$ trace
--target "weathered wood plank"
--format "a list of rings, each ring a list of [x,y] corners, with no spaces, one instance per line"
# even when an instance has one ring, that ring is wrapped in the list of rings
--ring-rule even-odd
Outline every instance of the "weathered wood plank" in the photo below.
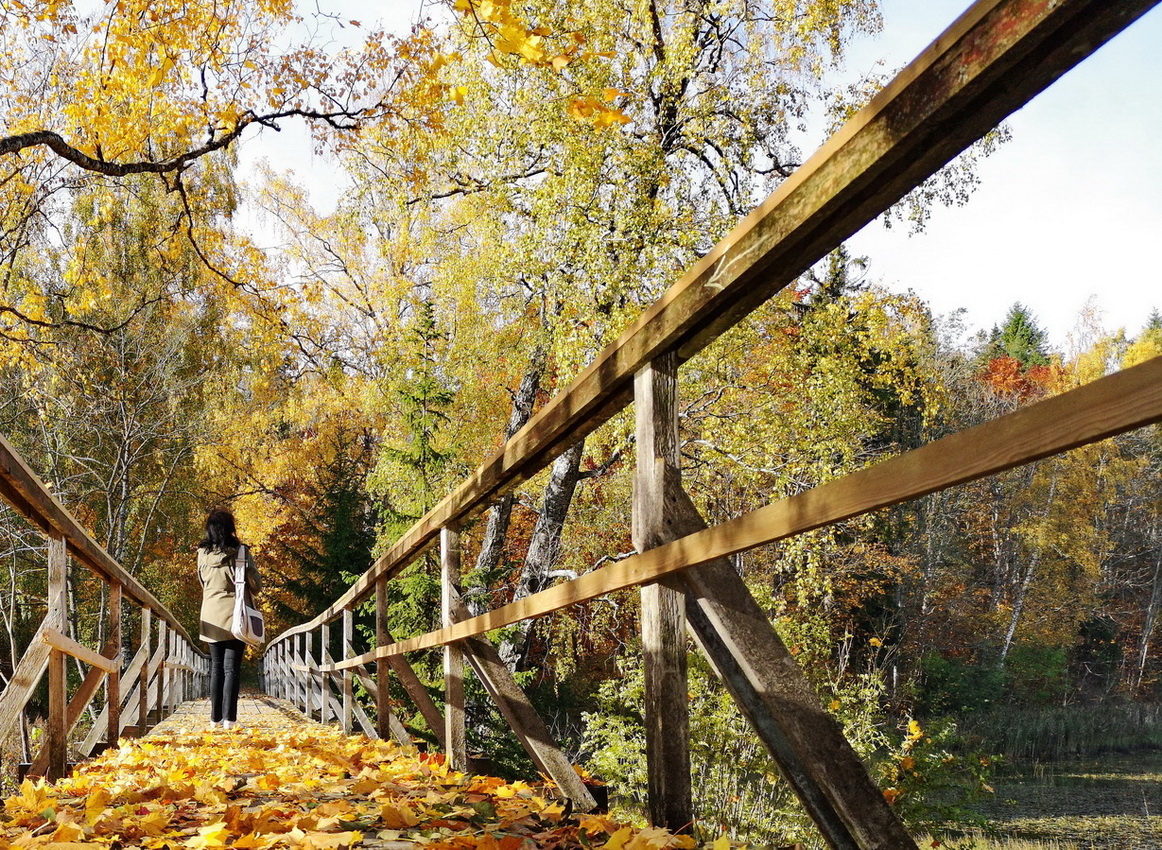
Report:
[[[164,620],[159,620],[157,645],[162,659],[155,678],[156,695],[151,704],[157,709],[159,722],[164,719],[166,706],[165,697],[168,691],[167,684],[167,667],[169,662],[170,640],[168,623]]]
[[[370,663],[379,654],[390,655],[435,647],[647,582],[768,543],[982,477],[1162,420],[1162,356],[1131,368],[881,462],[721,524],[595,571],[444,629],[399,642],[336,665]]]
[[[464,692],[464,657],[460,647],[453,644],[444,646],[443,663],[445,682],[445,751],[449,766],[456,770],[462,771],[467,769],[467,753]],[[445,627],[453,624],[457,618],[455,600],[459,599],[461,568],[460,535],[454,527],[446,527],[441,532],[441,592],[442,623]]]
[[[65,652],[50,643],[48,713],[45,728],[47,759],[46,777],[54,781],[63,777],[67,769],[67,732],[66,725],[67,699],[67,670]],[[48,611],[42,639],[55,636],[67,640],[58,630],[67,627],[68,612],[67,603],[67,580],[68,558],[64,537],[53,535],[47,541],[48,578],[47,585]]]
[[[377,712],[377,734],[382,739],[387,739],[390,733],[387,711],[389,704],[389,679],[387,673],[387,664],[380,660],[377,664],[376,677],[375,705]],[[376,644],[377,648],[391,643],[387,623],[388,604],[387,579],[381,579],[375,585],[376,601]]]
[[[317,673],[321,693],[326,695],[325,699],[329,704],[330,694],[330,682],[329,678],[332,674],[323,670],[323,666],[332,663],[329,652],[329,643],[330,635],[328,623],[323,623],[320,627],[320,642],[319,663],[317,667]],[[324,705],[320,705],[320,722],[327,723],[329,719],[323,715],[327,713]]]
[[[137,655],[142,661],[136,674],[132,672],[132,665],[126,675],[128,679],[132,679],[135,675],[140,677],[137,687],[138,703],[136,724],[138,728],[144,730],[148,716],[148,691],[149,673],[148,664],[143,662],[150,657],[152,621],[152,613],[150,609],[144,607],[141,611],[140,634],[140,647]]]
[[[109,719],[109,728],[115,732],[107,737],[109,746],[115,745],[121,726],[121,664],[122,642],[122,586],[114,581],[109,588],[109,651],[101,653],[113,661],[106,679],[106,708]]]
[[[100,669],[107,673],[117,668],[117,661],[107,657],[89,648],[56,630],[50,627],[45,629],[42,635],[42,640],[52,648]]]
[[[685,599],[683,591],[653,582],[640,588],[642,646],[644,670],[644,713],[646,734],[648,811],[651,823],[675,831],[687,830],[694,820],[690,768]],[[634,482],[632,522],[634,546],[640,553],[669,541],[664,483],[679,476],[677,356],[671,352],[655,360],[636,375],[634,392],[636,427],[637,465]]]
[[[342,703],[341,724],[344,731],[349,734],[353,731],[353,709],[355,705],[353,673],[348,669],[342,671]],[[349,609],[343,611],[342,622],[342,639],[341,658],[351,657],[354,651],[353,636],[354,638],[353,612]],[[330,659],[327,663],[334,663]]]
[[[1154,0],[980,0],[893,80],[869,105],[855,115],[816,153],[620,336],[568,387],[548,402],[509,442],[405,534],[354,586],[315,620],[296,629],[312,628],[367,596],[381,577],[395,574],[433,541],[440,528],[463,519],[543,467],[559,450],[592,431],[627,403],[633,374],[660,355],[673,350],[686,359],[801,273],[964,149],[1159,2]]]
[[[24,709],[32,692],[38,685],[48,667],[51,648],[42,639],[44,630],[49,627],[47,617],[39,627],[18,663],[13,674],[0,696],[0,740],[6,740],[14,727],[24,715]]]
[[[561,793],[571,801],[577,811],[589,811],[596,807],[596,802],[564,754],[559,748],[541,717],[522,690],[518,686],[493,645],[484,638],[471,638],[463,642],[464,656],[535,764],[556,783]]]
[[[689,624],[699,644],[739,706],[779,764],[786,779],[831,847],[855,850],[916,850],[915,844],[843,734],[841,726],[821,707],[816,693],[729,561],[724,558],[681,573],[687,591]],[[665,483],[669,533],[676,538],[703,529],[707,526],[675,477]]]

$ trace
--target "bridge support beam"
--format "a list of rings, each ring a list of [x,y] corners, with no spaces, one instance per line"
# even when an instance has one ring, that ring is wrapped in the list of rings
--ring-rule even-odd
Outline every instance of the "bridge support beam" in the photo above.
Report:
[[[389,668],[394,672],[442,746],[446,748],[445,722],[443,714],[433,701],[422,683],[403,655],[376,660],[376,703],[378,716],[377,731],[380,738],[386,739],[393,734],[389,696]],[[387,626],[387,578],[381,578],[376,584],[376,624],[377,646],[381,647],[395,642]]]
[[[464,655],[460,645],[451,642],[443,649],[443,663],[445,683],[445,751],[449,766],[454,770],[463,771],[467,769],[467,756],[464,684]],[[459,598],[460,590],[461,566],[460,534],[457,527],[451,526],[441,529],[441,550],[442,626],[451,626],[456,620],[455,600]]]
[[[671,582],[656,582],[640,587],[644,678],[644,712],[646,735],[649,816],[652,823],[675,831],[689,830],[694,818],[690,772],[686,626],[685,600],[681,587]],[[632,532],[634,546],[640,553],[669,541],[665,529],[669,517],[663,489],[666,479],[681,480],[678,426],[678,359],[672,351],[653,361],[636,375],[634,394],[636,426],[637,467],[634,482]]]
[[[779,765],[784,776],[831,847],[846,850],[915,850],[917,846],[868,774],[866,768],[845,737],[839,723],[824,710],[808,680],[729,560],[725,558],[680,573],[686,592],[690,631]],[[694,504],[673,476],[664,483],[668,516],[667,531],[676,539],[708,527]]]
[[[577,811],[590,811],[596,807],[596,801],[574,769],[572,763],[561,750],[547,726],[527,696],[519,686],[494,645],[482,636],[467,638],[461,642],[464,657],[531,759],[541,772],[551,778]],[[450,602],[455,620],[463,620],[470,615],[457,589],[451,595]]]
[[[63,777],[67,769],[67,679],[66,654],[54,646],[49,652],[49,677],[48,716],[46,724],[47,776],[49,780],[54,781]],[[67,574],[68,558],[65,538],[56,535],[48,537],[48,611],[46,622],[63,633],[67,633]]]

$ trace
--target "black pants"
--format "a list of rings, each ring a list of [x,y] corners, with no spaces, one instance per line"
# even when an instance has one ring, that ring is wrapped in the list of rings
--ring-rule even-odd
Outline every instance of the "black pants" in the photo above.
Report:
[[[240,639],[212,642],[210,646],[211,657],[210,676],[211,720],[215,722],[225,720],[236,721],[242,658],[245,645]]]

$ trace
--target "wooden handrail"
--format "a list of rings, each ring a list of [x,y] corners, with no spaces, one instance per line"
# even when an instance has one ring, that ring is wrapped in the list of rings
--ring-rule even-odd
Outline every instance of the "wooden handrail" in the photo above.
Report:
[[[5,438],[0,435],[0,496],[47,537],[48,584],[46,617],[32,643],[26,649],[11,680],[0,695],[0,701],[11,709],[0,715],[0,737],[21,720],[26,703],[42,677],[48,675],[48,713],[43,744],[32,765],[53,779],[63,776],[67,768],[68,736],[104,677],[106,706],[82,748],[87,754],[100,736],[115,744],[121,725],[121,603],[126,596],[142,607],[142,647],[148,647],[152,615],[157,615],[161,631],[171,628],[188,650],[181,657],[190,662],[196,655],[199,664],[186,663],[173,667],[177,692],[184,694],[205,666],[205,654],[198,650],[178,619],[105,551],[61,504]],[[68,617],[67,574],[70,555],[109,584],[109,641],[104,653],[97,652],[64,633]],[[71,656],[93,666],[70,700],[65,656]],[[149,704],[141,699],[139,723],[143,723]],[[156,704],[164,714],[161,685]]]
[[[400,538],[346,593],[313,620],[285,631],[274,642],[332,621],[372,592],[378,578],[395,575],[435,540],[441,529],[462,521],[543,468],[562,449],[591,432],[627,405],[634,373],[663,353],[674,350],[685,360],[737,322],[1063,74],[1160,1],[1156,0],[981,0],[973,5],[740,224],[606,349],[568,387],[548,402],[518,433]]]
[[[121,585],[125,595],[163,619],[188,642],[193,644],[193,640],[175,616],[151,593],[132,576],[124,570],[51,493],[47,487],[6,439],[0,434],[0,496],[26,519],[47,534],[55,534],[64,537],[69,554],[107,580]]]
[[[359,666],[380,658],[440,646],[634,586],[804,532],[983,477],[1162,420],[1162,356],[886,460],[661,547],[637,555],[448,627],[384,646],[363,655],[317,669],[335,671]]]
[[[847,850],[916,846],[741,578],[725,557],[1162,420],[1162,357],[708,528],[681,485],[679,458],[658,453],[656,441],[676,432],[676,384],[677,366],[761,304],[1160,0],[979,0],[725,239],[691,269],[503,447],[410,529],[332,605],[309,622],[288,629],[271,642],[277,686],[307,712],[334,713],[327,674],[343,671],[345,702],[349,699],[352,671],[377,661],[373,695],[380,713],[378,734],[386,738],[391,722],[387,669],[409,670],[404,652],[457,644],[445,658],[445,717],[425,718],[433,730],[446,729],[445,751],[451,765],[459,758],[454,738],[463,701],[456,658],[462,652],[537,766],[552,778],[580,811],[594,803],[483,633],[636,585],[654,584],[642,596],[645,704],[651,821],[679,828],[690,821],[689,755],[680,747],[658,748],[670,730],[686,728],[685,634],[687,625],[830,846]],[[446,544],[468,518],[624,408],[633,394],[638,438],[633,519],[637,555],[473,618],[449,604],[457,570],[444,570],[444,628],[395,642],[386,630],[387,581],[444,533]],[[327,657],[326,626],[374,592],[377,596],[375,650],[334,662]],[[318,659],[311,648],[316,628],[321,629]],[[668,577],[664,596],[655,584]]]

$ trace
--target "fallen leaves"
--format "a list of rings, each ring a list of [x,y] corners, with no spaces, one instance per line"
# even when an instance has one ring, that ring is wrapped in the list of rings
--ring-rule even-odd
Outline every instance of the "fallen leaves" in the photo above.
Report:
[[[233,848],[248,850],[289,847],[305,850],[356,847],[401,848],[422,845],[433,850],[532,850],[539,847],[621,850],[694,850],[696,840],[660,829],[636,829],[599,814],[567,818],[563,807],[545,786],[465,774],[448,768],[442,756],[358,736],[273,711],[241,730],[209,732],[170,723],[146,739],[126,742],[78,768],[73,775],[54,784],[28,779],[3,805],[0,848],[104,848],[133,845],[158,850]],[[728,850],[729,844],[719,838],[713,850]]]

